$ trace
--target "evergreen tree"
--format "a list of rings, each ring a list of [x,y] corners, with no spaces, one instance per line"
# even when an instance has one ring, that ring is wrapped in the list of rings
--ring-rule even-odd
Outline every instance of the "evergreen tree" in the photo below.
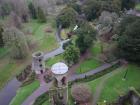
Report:
[[[74,9],[70,7],[66,7],[66,9],[65,7],[57,17],[57,23],[58,27],[60,25],[62,25],[63,28],[66,28],[70,26],[71,25],[75,24],[76,23],[77,13]]]
[[[130,9],[135,7],[135,1],[133,0],[121,0],[122,2],[121,8],[122,10],[125,9],[129,10]]]
[[[91,46],[93,42],[96,38],[96,32],[93,27],[91,27],[88,23],[85,23],[81,24],[81,25],[77,32],[78,37],[76,41],[76,44],[78,48],[79,48],[81,53],[83,53]]]
[[[43,11],[40,7],[38,7],[37,16],[37,17],[40,23],[41,22],[46,22],[46,17]]]
[[[30,13],[33,19],[37,19],[37,15],[36,10],[32,2],[30,2],[28,6]]]
[[[139,36],[140,30],[140,26],[139,22],[140,24],[140,19],[136,19],[134,22],[130,23],[128,23],[130,24],[124,27],[126,27],[119,37],[118,44],[119,49],[120,47],[120,53],[121,57],[122,57],[128,60],[136,62],[140,62],[140,34]]]

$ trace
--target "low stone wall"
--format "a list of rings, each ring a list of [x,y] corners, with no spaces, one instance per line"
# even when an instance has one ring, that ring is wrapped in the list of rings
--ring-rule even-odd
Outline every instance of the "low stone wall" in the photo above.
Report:
[[[116,103],[112,104],[115,105],[128,105],[125,103],[129,103],[131,105],[140,105],[140,94],[134,89],[132,89],[128,92],[129,93],[123,96],[120,96]]]

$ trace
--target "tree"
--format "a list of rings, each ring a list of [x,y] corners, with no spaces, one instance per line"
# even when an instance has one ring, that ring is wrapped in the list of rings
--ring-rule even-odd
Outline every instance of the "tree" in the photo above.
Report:
[[[32,2],[31,1],[28,5],[29,10],[31,15],[33,19],[36,19],[37,17],[36,9],[35,8]]]
[[[140,24],[140,19],[135,19],[135,21],[131,23],[130,23],[126,26],[124,27],[126,27],[124,31],[123,31],[119,37],[118,44],[119,50],[120,48],[120,56],[130,61],[139,62],[140,62],[140,34],[139,36],[140,30],[140,26],[139,22]]]
[[[76,41],[76,45],[80,50],[81,53],[83,53],[91,46],[93,42],[96,38],[95,39],[96,35],[96,32],[94,28],[87,23],[85,23],[81,24],[81,25],[76,33],[77,33],[78,37]]]
[[[101,4],[101,12],[105,10],[110,12],[114,12],[119,13],[121,10],[121,0],[104,0],[106,1],[102,1]]]
[[[66,49],[66,50],[63,55],[64,58],[66,62],[70,65],[71,65],[78,62],[78,60],[80,56],[79,57],[80,54],[79,49],[75,47],[72,45],[71,45],[67,48]]]
[[[38,7],[37,16],[37,17],[40,23],[41,22],[46,22],[46,17],[43,11],[40,7]]]
[[[83,6],[82,10],[86,16],[89,21],[90,21],[98,17],[100,13],[99,10],[100,12],[100,6],[101,8],[100,2],[95,0],[87,0]]]
[[[84,84],[77,84],[79,85],[75,84],[77,85],[73,85],[71,91],[72,96],[78,103],[82,103],[82,104],[86,103],[90,103],[92,99],[93,97],[92,92],[88,85]],[[88,104],[90,105],[92,104]]]
[[[135,7],[135,1],[133,0],[121,0],[122,4],[121,2],[121,8],[122,10],[125,9],[129,10],[130,9]]]
[[[0,23],[0,47],[3,47],[4,45],[2,34],[4,30],[3,29],[2,25]]]
[[[77,13],[74,9],[70,7],[66,7],[66,9],[65,7],[57,17],[57,21],[56,19],[58,27],[60,25],[62,25],[63,28],[66,28],[70,26],[71,25],[72,25],[76,23]]]
[[[80,14],[81,12],[81,6],[74,2],[71,2],[67,5],[72,8],[76,11],[76,12]]]
[[[118,34],[121,35],[122,35],[125,30],[126,30],[126,26],[127,26],[136,21],[139,17],[134,16],[130,15],[125,15],[127,16],[123,16],[122,19],[122,20],[118,28]]]
[[[6,47],[10,50],[10,54],[12,58],[17,59],[21,59],[25,58],[28,54],[28,47],[24,33],[23,33],[16,28],[14,27],[9,27],[11,28],[6,28],[3,33],[3,39],[5,44],[5,48]]]
[[[27,22],[28,20],[28,5],[27,5],[25,0],[8,0],[8,3],[12,6],[12,10],[10,11],[14,11],[13,12],[17,14],[15,15],[17,15],[21,18],[22,22]]]
[[[0,13],[2,17],[9,15],[12,9],[11,5],[9,3],[5,2],[3,2],[0,6]]]
[[[21,28],[22,24],[21,18],[14,12],[11,12],[9,17],[8,24],[9,26],[13,26],[17,28]]]

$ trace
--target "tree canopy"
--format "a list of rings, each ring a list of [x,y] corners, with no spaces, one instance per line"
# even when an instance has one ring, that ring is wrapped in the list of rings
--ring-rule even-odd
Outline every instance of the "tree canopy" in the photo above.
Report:
[[[120,28],[121,27],[122,27],[119,38],[118,42],[118,46],[120,49],[120,53],[121,57],[122,57],[130,61],[139,62],[140,60],[140,34],[139,36],[140,30],[140,19],[136,17],[137,18],[133,17],[129,17],[129,16],[125,18],[124,19],[122,22],[126,22],[125,24],[121,24]],[[131,22],[130,23],[126,23],[129,21],[131,20]],[[125,25],[127,26],[124,26]]]
[[[79,49],[72,45],[69,45],[66,49],[66,50],[63,55],[64,58],[66,62],[70,65],[78,62],[80,55]]]
[[[77,13],[74,9],[70,7],[66,7],[66,9],[65,7],[57,17],[57,23],[58,27],[60,25],[62,25],[63,28],[66,28],[70,26],[71,25],[75,24],[76,23]]]
[[[76,45],[80,50],[81,53],[83,53],[91,46],[93,42],[96,38],[96,32],[94,28],[86,22],[82,23],[76,33],[77,33],[78,37],[76,40]]]
[[[4,29],[3,35],[3,39],[5,44],[5,48],[6,47],[10,50],[10,54],[12,58],[17,59],[22,59],[26,57],[28,53],[28,47],[25,36],[24,37],[24,33],[23,33],[16,28],[14,27],[10,27],[12,28],[8,28]]]

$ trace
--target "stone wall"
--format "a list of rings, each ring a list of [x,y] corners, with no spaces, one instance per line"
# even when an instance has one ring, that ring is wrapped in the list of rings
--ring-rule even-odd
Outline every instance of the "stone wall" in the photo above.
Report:
[[[129,103],[131,105],[140,105],[140,94],[134,89],[133,89],[128,92],[129,93],[123,96],[120,96],[116,103],[112,104],[115,105],[129,105],[126,103]]]

